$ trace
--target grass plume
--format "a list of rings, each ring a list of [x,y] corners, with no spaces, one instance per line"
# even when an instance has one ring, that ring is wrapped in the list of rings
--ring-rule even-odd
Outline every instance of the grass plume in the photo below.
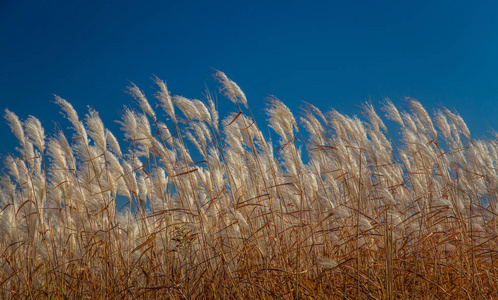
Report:
[[[261,132],[241,88],[221,72],[216,72],[220,90],[234,105],[234,112],[220,120],[210,92],[203,101],[170,94],[164,81],[154,78],[159,90],[155,96],[166,113],[164,120],[152,107],[142,91],[134,84],[127,90],[136,100],[138,107],[125,109],[120,122],[126,140],[120,142],[104,125],[97,112],[90,108],[82,122],[70,103],[59,97],[55,98],[72,127],[73,134],[63,132],[47,137],[39,120],[33,117],[21,121],[12,111],[5,110],[5,117],[19,143],[18,156],[5,156],[5,172],[0,181],[0,298],[102,299],[106,298],[231,299],[261,298],[366,299],[489,299],[498,297],[497,242],[498,140],[494,139],[474,140],[462,118],[456,113],[443,109],[431,116],[418,101],[410,98],[407,110],[400,110],[389,100],[383,106],[387,118],[382,118],[371,104],[365,104],[365,118],[350,117],[335,111],[324,113],[311,104],[305,104],[298,119],[282,101],[272,97],[267,104],[268,125],[279,137],[273,140]],[[388,127],[401,132],[400,141],[392,139]],[[119,197],[128,201],[124,208],[115,207]]]

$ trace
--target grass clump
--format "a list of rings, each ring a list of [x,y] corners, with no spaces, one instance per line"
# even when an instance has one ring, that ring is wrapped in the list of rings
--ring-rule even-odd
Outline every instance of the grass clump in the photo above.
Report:
[[[137,101],[139,109],[125,108],[120,120],[125,139],[121,143],[104,125],[97,112],[90,109],[82,120],[70,103],[59,97],[55,97],[74,134],[68,137],[62,130],[47,138],[40,122],[34,116],[22,121],[12,112],[5,110],[5,117],[19,142],[18,155],[5,157],[6,172],[0,180],[0,298],[95,299],[103,298],[234,299],[258,298],[375,299],[489,299],[498,297],[496,238],[498,143],[496,139],[477,140],[472,138],[462,118],[449,110],[439,110],[431,117],[418,101],[409,98],[407,111],[400,111],[388,100],[383,107],[387,117],[397,125],[401,134],[399,142],[393,141],[383,120],[369,103],[364,106],[364,119],[349,117],[334,111],[325,114],[309,103],[305,105],[298,120],[280,99],[270,98],[267,110],[268,124],[278,136],[277,143],[262,135],[242,90],[221,71],[215,74],[221,86],[220,92],[234,104],[235,111],[221,121],[210,93],[203,101],[170,95],[165,82],[155,79],[159,91],[155,95],[164,113],[155,112],[143,92],[134,84],[127,90]],[[122,210],[116,207],[116,197],[125,197],[129,203]]]

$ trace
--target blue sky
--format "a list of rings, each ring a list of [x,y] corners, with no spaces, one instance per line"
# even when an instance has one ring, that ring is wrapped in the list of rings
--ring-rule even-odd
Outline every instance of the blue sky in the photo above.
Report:
[[[243,89],[255,114],[263,120],[266,95],[274,95],[283,101],[297,114],[301,101],[309,101],[324,110],[332,108],[350,115],[361,113],[360,104],[369,99],[378,107],[384,96],[401,105],[405,96],[416,98],[430,110],[444,106],[456,109],[464,118],[475,136],[482,137],[489,128],[498,128],[498,120],[495,116],[498,109],[498,22],[494,20],[498,5],[495,1],[174,1],[173,1],[16,1],[2,0],[0,4],[0,108],[14,110],[22,119],[33,114],[42,121],[48,134],[53,132],[53,120],[65,127],[69,126],[52,102],[52,94],[57,94],[71,102],[83,117],[87,104],[98,110],[106,125],[114,131],[120,127],[112,121],[118,119],[121,106],[131,104],[131,97],[122,91],[132,80],[150,96],[155,90],[150,78],[154,74],[166,81],[172,93],[191,98],[200,98],[206,86],[215,87],[211,77],[215,69],[222,70]],[[0,153],[13,152],[15,140],[5,122],[0,122]],[[219,99],[223,110],[233,107],[229,100]]]

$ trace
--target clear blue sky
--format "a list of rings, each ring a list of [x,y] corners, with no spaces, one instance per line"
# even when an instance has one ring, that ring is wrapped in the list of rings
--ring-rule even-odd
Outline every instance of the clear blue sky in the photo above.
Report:
[[[115,131],[119,126],[113,122],[124,104],[131,104],[131,98],[122,91],[131,80],[149,95],[153,93],[152,74],[166,80],[172,93],[200,99],[206,83],[212,86],[211,75],[214,69],[222,70],[244,90],[254,112],[262,118],[266,95],[272,94],[284,101],[296,113],[301,101],[308,101],[325,110],[331,107],[348,114],[361,114],[358,105],[370,98],[376,106],[385,96],[397,103],[403,103],[403,97],[410,96],[419,100],[430,110],[443,106],[454,108],[464,117],[474,135],[482,137],[489,128],[498,128],[498,23],[496,19],[497,1],[299,1],[42,1],[0,0],[0,109],[9,108],[23,118],[33,114],[41,120],[49,134],[53,132],[53,119],[68,127],[53,102],[53,92],[70,101],[83,117],[87,104],[98,110],[106,125]],[[3,120],[0,124],[0,152],[13,151],[15,140]],[[219,100],[226,107],[231,107],[229,100]]]

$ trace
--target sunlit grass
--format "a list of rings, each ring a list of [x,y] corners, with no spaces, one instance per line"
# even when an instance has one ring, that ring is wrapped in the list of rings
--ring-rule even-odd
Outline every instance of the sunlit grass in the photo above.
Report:
[[[498,140],[474,140],[460,116],[447,110],[437,110],[431,117],[418,101],[409,99],[406,111],[400,111],[388,100],[382,106],[390,123],[388,127],[370,104],[365,105],[363,118],[352,118],[334,111],[324,114],[309,103],[304,106],[297,120],[284,103],[275,98],[268,99],[267,124],[257,124],[243,92],[225,74],[217,72],[221,94],[233,103],[234,111],[221,121],[210,93],[201,101],[170,95],[164,82],[156,78],[159,92],[154,95],[163,110],[155,111],[141,90],[133,84],[128,90],[139,107],[126,109],[120,119],[125,140],[120,141],[104,126],[97,112],[90,109],[82,120],[67,100],[55,97],[72,128],[47,138],[40,122],[33,116],[23,121],[6,109],[5,117],[19,142],[18,153],[5,158],[6,174],[1,178],[0,249],[0,298],[93,299],[97,298],[234,299],[260,298],[331,299],[439,299],[488,299],[498,297],[496,219]],[[259,130],[268,126],[276,133],[272,141]],[[387,127],[401,133],[401,140],[392,140]],[[117,196],[128,200],[124,209],[116,208]]]

